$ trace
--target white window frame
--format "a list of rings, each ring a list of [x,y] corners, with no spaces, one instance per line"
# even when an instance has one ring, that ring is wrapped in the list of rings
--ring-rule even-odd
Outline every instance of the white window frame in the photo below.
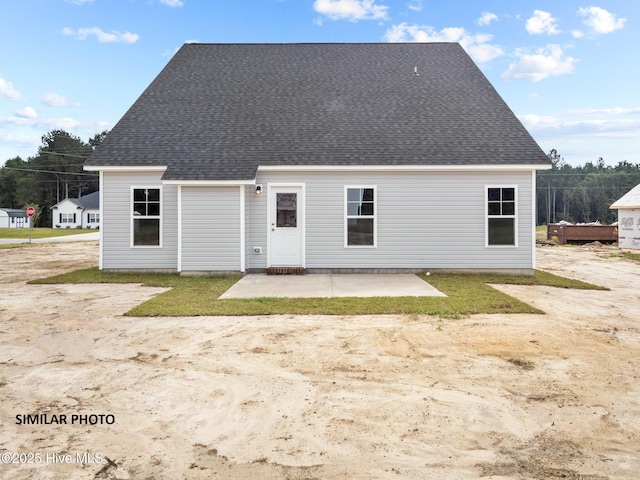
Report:
[[[377,248],[377,220],[378,204],[377,185],[344,185],[344,248],[355,249],[366,249]],[[373,201],[374,211],[374,215],[348,215],[348,189],[372,189],[374,197]],[[348,245],[348,220],[353,219],[373,219],[373,245]]]
[[[157,249],[163,247],[163,189],[161,185],[132,185],[130,191],[130,203],[129,207],[130,221],[130,247],[137,249]],[[155,189],[159,190],[159,195],[160,213],[156,216],[138,216],[134,215],[134,192],[139,189]],[[159,219],[159,245],[134,245],[134,219]]]
[[[519,222],[518,214],[519,210],[519,199],[518,186],[511,184],[493,184],[484,186],[484,195],[483,195],[485,207],[485,248],[509,249],[518,248],[519,240],[518,238]],[[489,218],[509,218],[514,220],[514,245],[497,245],[489,244]],[[493,188],[506,189],[514,189],[514,215],[489,215],[489,189],[495,189]]]
[[[65,224],[72,224],[76,223],[74,219],[74,213],[66,213],[62,212],[64,213],[60,213],[60,222],[58,223]]]
[[[88,214],[89,216],[88,223],[99,223],[100,219],[100,214],[98,213],[90,213]]]

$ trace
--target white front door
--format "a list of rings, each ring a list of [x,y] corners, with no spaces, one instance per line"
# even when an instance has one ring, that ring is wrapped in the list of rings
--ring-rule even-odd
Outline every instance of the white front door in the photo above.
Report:
[[[300,185],[279,185],[269,187],[269,221],[268,225],[270,238],[269,253],[269,266],[304,267],[304,188]]]

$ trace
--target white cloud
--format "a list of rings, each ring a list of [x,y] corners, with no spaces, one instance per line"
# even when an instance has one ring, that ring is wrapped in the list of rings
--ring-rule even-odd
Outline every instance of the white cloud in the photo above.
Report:
[[[70,130],[81,125],[81,122],[71,118],[46,118],[30,117],[22,115],[16,115],[9,117],[0,117],[0,123],[3,123],[18,126],[28,126],[44,130],[59,129]]]
[[[631,136],[640,137],[640,120],[636,119],[614,118],[607,118],[588,120],[580,119],[576,120],[563,115],[557,116],[521,115],[519,118],[527,129],[533,132],[549,132],[556,131],[565,135],[598,135],[602,137],[609,137],[614,138],[626,136]]]
[[[572,32],[571,32],[573,37],[578,39],[584,37],[584,33],[582,31],[578,30],[572,30]]]
[[[533,16],[527,20],[525,26],[528,33],[533,34],[544,34],[553,35],[561,32],[556,27],[556,19],[548,12],[539,10],[535,10]]]
[[[20,156],[25,159],[35,154],[41,143],[42,132],[61,129],[81,138],[90,138],[98,132],[109,130],[113,127],[112,123],[101,121],[83,122],[70,118],[31,118],[19,117],[18,113],[13,116],[0,117],[0,166],[5,159]],[[12,128],[3,128],[3,125],[10,125]]]
[[[607,34],[623,28],[627,18],[617,18],[617,16],[599,7],[591,6],[593,7],[581,8],[578,10],[578,14],[587,18],[582,22],[593,30],[593,32],[597,34]]]
[[[0,96],[15,100],[22,98],[22,95],[16,90],[14,88],[12,83],[0,77]]]
[[[421,11],[423,8],[423,0],[413,0],[408,4],[408,8],[414,11]]]
[[[94,35],[99,43],[135,43],[140,38],[138,34],[133,34],[129,32],[122,33],[118,31],[114,31],[110,33],[105,32],[98,27],[73,29],[68,27],[65,27],[62,32],[64,35],[73,36],[79,40],[86,40],[90,35]]]
[[[518,117],[520,120],[528,130],[551,129],[558,128],[562,125],[562,121],[558,118],[551,116],[544,116],[531,114],[519,115]]]
[[[65,117],[66,118],[62,118],[46,119],[41,123],[50,125],[49,129],[50,128],[60,129],[68,131],[77,128],[82,123],[74,119]]]
[[[90,3],[94,1],[95,0],[64,0],[68,3],[71,3],[77,5],[82,5],[85,3]]]
[[[351,21],[366,20],[382,20],[387,18],[388,6],[377,5],[374,0],[315,0],[313,6],[315,11],[334,20],[346,19]]]
[[[69,102],[67,98],[61,95],[51,92],[47,92],[42,97],[42,102],[50,106],[54,106],[56,107],[69,105]]]
[[[184,6],[184,2],[181,0],[160,0],[160,4],[161,3],[164,5],[171,7],[180,7]]]
[[[34,124],[34,119],[31,119],[15,115],[13,116],[0,116],[0,124],[5,124],[19,126],[26,126],[24,125],[30,126]]]
[[[386,32],[385,37],[388,42],[458,42],[474,60],[480,63],[487,62],[503,55],[504,51],[498,46],[488,43],[493,39],[492,35],[486,34],[482,34],[470,35],[463,27],[450,27],[437,31],[429,26],[410,25],[404,23],[390,27]]]
[[[640,114],[640,107],[630,108],[613,107],[615,108],[595,109],[586,109],[572,110],[567,112],[568,114],[575,115],[619,115]]]
[[[3,141],[0,143],[9,144],[18,147],[32,146],[36,147],[41,144],[41,135],[24,135],[13,133],[0,133],[0,139]],[[0,119],[1,122],[1,116]]]
[[[496,14],[489,12],[483,12],[477,23],[481,26],[489,25],[494,21],[498,21],[498,17]]]
[[[27,106],[21,110],[17,112],[16,111],[16,116],[21,118],[34,119],[38,117],[37,113],[35,109],[29,106]]]
[[[547,45],[547,47],[541,48],[532,54],[525,49],[518,49],[515,53],[518,58],[517,62],[511,63],[507,71],[502,74],[502,79],[529,79],[535,82],[540,81],[548,77],[572,73],[577,59],[565,55],[560,46],[556,45]]]

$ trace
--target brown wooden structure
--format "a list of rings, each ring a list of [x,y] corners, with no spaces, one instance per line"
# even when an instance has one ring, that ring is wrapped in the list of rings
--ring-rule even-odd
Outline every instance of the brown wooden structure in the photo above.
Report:
[[[547,227],[547,240],[556,240],[559,244],[574,243],[585,243],[597,241],[604,243],[614,243],[618,241],[618,227],[614,225],[579,225],[557,224],[549,224]]]

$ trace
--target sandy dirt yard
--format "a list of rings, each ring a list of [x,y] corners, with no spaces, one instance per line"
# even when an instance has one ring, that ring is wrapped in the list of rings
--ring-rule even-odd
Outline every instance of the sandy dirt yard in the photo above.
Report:
[[[0,477],[4,479],[466,479],[640,479],[640,264],[612,256],[617,248],[538,247],[538,266],[550,272],[610,287],[611,291],[564,290],[547,287],[500,286],[496,287],[545,311],[546,315],[478,315],[456,320],[424,316],[303,316],[163,318],[128,318],[122,313],[162,290],[130,285],[26,285],[25,280],[97,264],[97,242],[81,242],[0,251]],[[50,424],[32,424],[45,418]]]

